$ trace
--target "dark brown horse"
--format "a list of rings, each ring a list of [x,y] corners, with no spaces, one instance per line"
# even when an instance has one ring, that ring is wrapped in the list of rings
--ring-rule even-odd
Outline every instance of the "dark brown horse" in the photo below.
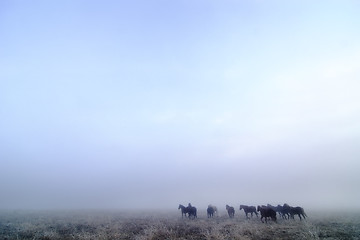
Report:
[[[208,218],[212,218],[214,216],[215,210],[210,204],[207,209],[207,214]]]
[[[189,205],[190,206],[186,207],[182,205],[180,203],[178,209],[181,209],[182,215],[182,217],[187,214],[188,214],[189,219],[190,218],[197,218],[197,211],[196,207],[194,207],[189,204]]]
[[[255,213],[258,218],[258,214],[256,210],[256,207],[254,206],[240,205],[240,210],[242,210],[243,209],[245,213],[247,218],[249,218],[248,215],[248,213],[251,213],[251,217],[253,217],[253,213]]]
[[[283,211],[284,211],[289,214],[290,214],[291,218],[294,219],[294,215],[298,215],[300,219],[301,220],[302,220],[302,216],[305,220],[307,216],[303,208],[298,206],[299,207],[292,207],[285,203],[283,206]]]
[[[228,205],[226,205],[226,209],[230,218],[233,218],[235,213],[235,211],[234,207],[232,207]]]
[[[282,217],[284,219],[289,219],[290,215],[289,211],[279,204],[278,204],[276,208],[276,212],[279,213],[280,217]]]
[[[213,208],[214,211],[214,215],[217,216],[218,214],[218,212],[217,207],[211,204],[207,206]]]
[[[274,221],[276,222],[276,211],[269,207],[265,206],[258,206],[257,209],[258,213],[259,211],[261,215],[261,221],[264,222],[263,219],[264,217],[265,219],[266,224],[267,222],[267,218],[269,217]]]
[[[180,204],[179,205],[178,209],[181,209],[182,219],[185,214],[186,217],[187,211],[186,207]]]

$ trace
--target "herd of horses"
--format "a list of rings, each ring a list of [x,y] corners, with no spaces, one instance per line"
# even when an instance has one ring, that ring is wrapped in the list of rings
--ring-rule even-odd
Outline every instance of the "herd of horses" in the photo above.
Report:
[[[257,206],[257,208],[254,206],[240,205],[239,210],[243,210],[245,212],[246,218],[250,218],[248,214],[251,214],[252,218],[254,214],[258,217],[258,213],[260,213],[261,218],[259,219],[263,222],[267,222],[268,218],[276,222],[278,214],[281,219],[293,219],[296,214],[301,220],[306,218],[307,216],[303,208],[301,207],[293,207],[285,203],[285,204],[281,205],[273,206],[269,204],[265,205]],[[180,204],[178,208],[181,210],[182,217],[187,217],[191,219],[197,218],[197,209],[189,203],[187,207]],[[208,205],[207,212],[207,217],[210,218],[214,217],[215,213],[217,216],[218,212],[217,207],[212,205]],[[235,216],[235,210],[233,206],[226,205],[226,209],[229,217],[232,218]]]

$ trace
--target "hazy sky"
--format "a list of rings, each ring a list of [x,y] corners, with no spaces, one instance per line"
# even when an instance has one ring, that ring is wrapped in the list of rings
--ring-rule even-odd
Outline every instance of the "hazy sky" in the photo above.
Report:
[[[246,204],[286,203],[308,207],[360,207],[360,1],[309,1],[221,0],[89,1],[85,0],[33,1],[0,0],[0,208],[177,208],[179,203],[205,208],[210,203],[220,206]]]

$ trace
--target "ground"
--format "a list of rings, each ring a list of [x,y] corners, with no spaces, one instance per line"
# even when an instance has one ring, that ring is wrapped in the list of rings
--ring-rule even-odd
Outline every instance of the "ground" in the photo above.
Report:
[[[147,239],[242,239],[264,240],[269,239],[360,239],[360,213],[344,213],[308,212],[308,219],[302,222],[298,218],[291,220],[280,219],[276,222],[262,223],[259,218],[246,219],[243,212],[237,211],[234,219],[229,219],[225,214],[211,219],[207,218],[206,211],[199,211],[197,219],[193,220],[182,218],[180,212],[174,211],[127,211],[113,210],[99,211],[0,211],[0,239],[132,239],[136,240]]]

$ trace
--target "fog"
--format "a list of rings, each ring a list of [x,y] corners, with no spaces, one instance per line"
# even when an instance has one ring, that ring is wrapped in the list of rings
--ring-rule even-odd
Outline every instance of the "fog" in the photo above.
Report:
[[[0,1],[0,209],[177,209],[178,205],[190,203],[201,209],[212,203],[222,209],[227,204],[235,206],[286,203],[310,209],[359,209],[360,157],[360,27],[359,3],[354,1],[196,1]]]

